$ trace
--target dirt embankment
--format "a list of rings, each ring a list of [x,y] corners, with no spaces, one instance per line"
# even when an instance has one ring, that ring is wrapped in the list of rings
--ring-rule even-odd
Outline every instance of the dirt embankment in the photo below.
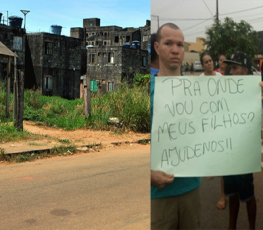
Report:
[[[101,144],[105,147],[108,146],[108,147],[112,146],[112,142],[129,142],[129,143],[145,139],[150,139],[150,133],[146,133],[124,132],[120,133],[119,131],[115,133],[111,131],[98,131],[90,130],[85,128],[72,131],[67,131],[60,128],[56,128],[50,127],[43,125],[38,125],[34,122],[28,121],[24,121],[23,126],[24,130],[29,132],[33,134],[38,134],[37,136],[17,142],[8,141],[7,143],[3,142],[0,144],[0,148],[4,149],[6,153],[11,152],[15,152],[20,150],[33,149],[33,148],[38,149],[48,147],[65,145],[82,146],[95,144]]]

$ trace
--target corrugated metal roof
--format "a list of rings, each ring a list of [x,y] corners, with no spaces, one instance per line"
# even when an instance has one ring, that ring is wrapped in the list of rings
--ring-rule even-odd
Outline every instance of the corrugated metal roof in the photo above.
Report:
[[[8,48],[0,41],[0,55],[10,56],[14,57],[15,55],[17,58],[17,55],[15,54]]]

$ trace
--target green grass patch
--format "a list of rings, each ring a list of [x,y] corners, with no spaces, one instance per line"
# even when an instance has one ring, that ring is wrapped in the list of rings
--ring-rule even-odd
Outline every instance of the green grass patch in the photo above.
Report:
[[[71,142],[67,139],[59,139],[58,141],[62,143],[66,143],[69,144]]]
[[[18,131],[14,126],[13,122],[8,122],[6,123],[0,122],[0,141],[18,141],[22,139],[38,138],[37,137],[37,135],[29,133],[30,132],[24,131]]]
[[[43,146],[47,144],[42,144],[33,142],[29,142],[28,145],[35,146]]]
[[[24,93],[24,120],[28,120],[36,122],[37,125],[44,125],[61,128],[65,130],[72,130],[84,128],[99,130],[112,130],[115,134],[120,134],[124,131],[129,130],[137,132],[150,132],[150,98],[147,86],[136,86],[130,89],[127,85],[123,85],[114,91],[107,93],[102,96],[92,94],[91,103],[91,116],[85,119],[84,108],[84,99],[67,100],[56,96],[41,96],[39,91],[27,90]],[[17,131],[13,124],[12,114],[13,112],[13,95],[10,93],[10,98],[9,117],[5,118],[5,113],[6,93],[3,86],[0,85],[0,141],[15,141],[29,138],[32,134],[22,131]],[[118,117],[120,125],[118,129],[107,121],[112,117]]]

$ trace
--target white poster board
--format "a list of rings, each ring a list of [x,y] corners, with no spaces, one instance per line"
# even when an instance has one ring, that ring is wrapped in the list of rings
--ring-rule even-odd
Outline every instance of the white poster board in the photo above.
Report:
[[[177,177],[230,175],[241,174],[261,171],[261,88],[259,84],[261,80],[261,76],[195,76],[189,77],[184,76],[180,77],[155,77],[155,85],[151,137],[151,170],[160,170],[168,173],[173,174]]]

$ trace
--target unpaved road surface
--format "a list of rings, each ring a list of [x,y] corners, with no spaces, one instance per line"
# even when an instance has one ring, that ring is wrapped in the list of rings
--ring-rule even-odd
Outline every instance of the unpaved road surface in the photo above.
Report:
[[[140,140],[146,139],[150,139],[150,133],[137,133],[129,131],[130,132],[121,132],[121,130],[116,129],[116,132],[110,131],[99,131],[91,130],[84,128],[72,131],[67,131],[60,128],[56,128],[50,127],[43,125],[38,125],[34,122],[28,121],[24,121],[23,124],[24,131],[27,131],[33,134],[39,134],[31,138],[15,142],[15,141],[4,142],[0,140],[0,148],[4,149],[6,153],[11,153],[29,149],[44,149],[47,147],[51,147],[65,145],[82,146],[95,144],[102,144],[103,148],[114,148],[113,142],[127,142],[131,143]]]

